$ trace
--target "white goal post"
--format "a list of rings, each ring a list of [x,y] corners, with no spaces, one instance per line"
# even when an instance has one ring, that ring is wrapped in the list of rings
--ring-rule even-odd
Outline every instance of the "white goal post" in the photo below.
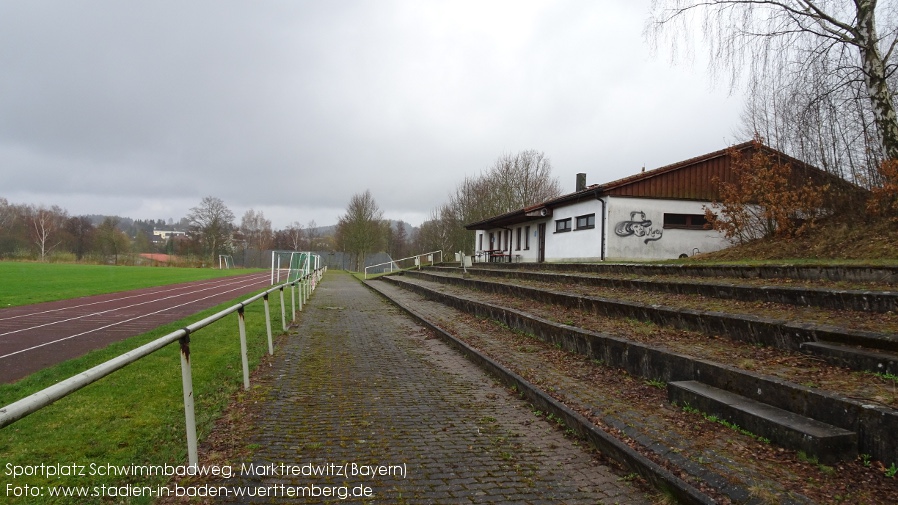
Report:
[[[273,250],[271,262],[271,285],[282,282],[282,281],[291,282],[312,272],[320,268],[320,256],[310,252],[288,251],[277,251]]]
[[[234,269],[234,264],[233,257],[230,255],[219,255],[219,269]]]

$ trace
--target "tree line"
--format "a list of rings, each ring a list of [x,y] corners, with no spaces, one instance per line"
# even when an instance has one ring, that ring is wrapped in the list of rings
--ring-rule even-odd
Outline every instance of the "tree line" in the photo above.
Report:
[[[473,233],[463,228],[467,224],[554,198],[562,194],[558,179],[552,176],[550,159],[543,153],[531,149],[513,154],[503,154],[489,167],[478,175],[465,177],[448,196],[448,200],[432,210],[428,220],[421,224],[414,237],[407,237],[403,227],[393,228],[383,217],[383,213],[369,191],[353,195],[343,216],[339,218],[335,239],[338,250],[351,254],[355,270],[361,270],[369,253],[385,251],[394,259],[441,250],[446,254],[462,251],[468,255],[473,251],[474,243]]]
[[[238,223],[234,214],[220,198],[208,196],[179,220],[136,220],[114,216],[85,215],[71,216],[63,207],[12,203],[0,196],[0,258],[45,261],[71,261],[119,264],[134,264],[140,262],[140,253],[158,253],[176,257],[172,262],[185,265],[217,265],[217,255],[222,254],[233,255],[239,264],[264,265],[263,251],[271,249],[297,250],[328,249],[332,247],[332,237],[321,237],[314,219],[305,225],[295,221],[283,229],[275,230],[262,211],[247,210]],[[162,240],[154,234],[154,229],[178,232]]]

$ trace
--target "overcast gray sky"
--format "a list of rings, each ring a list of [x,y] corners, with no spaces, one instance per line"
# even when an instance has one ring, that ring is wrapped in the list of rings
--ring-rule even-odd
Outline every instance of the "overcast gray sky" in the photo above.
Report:
[[[113,214],[138,219],[180,219],[206,195],[221,198],[239,219],[248,208],[263,211],[277,229],[294,222],[334,225],[353,195],[369,189],[386,216],[420,225],[464,177],[485,171],[501,154],[533,149],[546,153],[565,192],[574,191],[575,173],[586,172],[589,184],[606,182],[723,148],[746,139],[734,138],[743,99],[711,84],[704,63],[672,63],[667,52],[654,55],[642,34],[650,0],[554,1],[159,1],[27,1],[0,1],[0,195],[11,202],[62,206],[72,214]]]

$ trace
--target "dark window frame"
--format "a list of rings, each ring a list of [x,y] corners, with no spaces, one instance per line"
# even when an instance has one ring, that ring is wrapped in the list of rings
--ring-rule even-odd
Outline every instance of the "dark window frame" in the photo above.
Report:
[[[561,233],[568,232],[572,231],[572,218],[567,218],[563,219],[555,220],[555,233]]]
[[[595,229],[595,213],[584,215],[576,216],[576,226],[575,230]],[[586,224],[582,226],[580,224],[582,219],[586,220]]]
[[[704,226],[708,223],[704,214],[664,213],[663,222],[663,229],[678,229],[701,230],[708,229]]]

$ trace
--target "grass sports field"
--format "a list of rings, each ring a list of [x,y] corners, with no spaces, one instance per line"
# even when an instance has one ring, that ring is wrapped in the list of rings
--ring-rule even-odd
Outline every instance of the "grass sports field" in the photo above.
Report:
[[[116,476],[107,470],[146,465],[186,465],[186,444],[178,346],[171,345],[51,405],[0,430],[0,449],[4,465],[0,472],[0,503],[152,503],[148,496],[108,497],[109,492],[125,492],[128,486],[160,486],[169,480],[164,476]],[[110,267],[0,262],[0,299],[24,297],[23,292],[30,291],[30,299],[43,301],[173,283],[248,272],[244,269],[231,271],[140,267]],[[191,356],[198,432],[202,440],[233,394],[243,388],[240,347],[235,314],[191,335]],[[0,384],[0,407],[8,404],[234,304],[238,299],[150,332],[120,342],[34,374],[13,384]],[[254,368],[267,350],[263,304],[254,302],[245,309],[250,367]],[[36,475],[15,477],[7,472],[8,468],[34,469],[43,465],[84,465],[86,474],[93,464],[95,475],[51,477]],[[106,494],[108,496],[50,497],[52,489]],[[279,314],[273,316],[273,328],[280,328]],[[40,498],[27,495],[39,491]]]
[[[263,270],[241,269],[224,270],[189,268],[116,266],[69,264],[59,264],[0,261],[0,307],[23,305],[169,284],[244,274]]]

